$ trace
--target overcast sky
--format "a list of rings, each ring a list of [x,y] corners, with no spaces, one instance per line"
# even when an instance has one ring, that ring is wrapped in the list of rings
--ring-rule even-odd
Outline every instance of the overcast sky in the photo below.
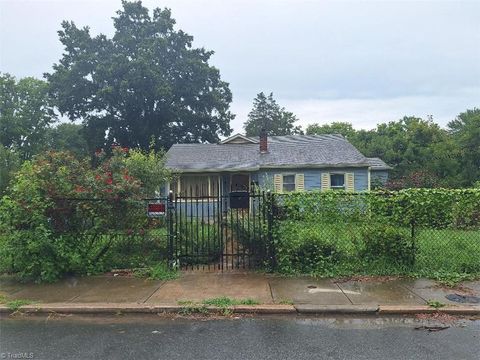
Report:
[[[232,125],[236,133],[241,131],[255,95],[261,91],[272,92],[280,104],[297,115],[302,125],[316,122],[349,121],[357,128],[373,128],[377,123],[400,119],[403,115],[432,116],[443,126],[466,108],[480,107],[480,0],[474,1],[333,1],[279,0],[273,1],[165,0],[142,2],[149,7],[170,7],[178,27],[195,37],[194,44],[216,52],[211,62],[220,69],[223,80],[229,82],[233,95],[232,110],[237,116]],[[62,20],[72,20],[79,26],[89,25],[93,33],[113,34],[112,17],[122,4],[119,0],[83,1],[68,0],[44,1],[0,0],[0,71],[10,73],[18,77],[30,76],[41,77],[43,73],[51,71],[52,64],[60,59],[62,50],[57,34]]]

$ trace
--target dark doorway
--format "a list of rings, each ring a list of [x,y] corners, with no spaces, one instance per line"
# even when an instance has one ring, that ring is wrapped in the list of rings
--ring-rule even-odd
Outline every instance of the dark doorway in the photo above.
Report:
[[[231,190],[232,192],[239,191],[249,191],[249,188],[250,178],[248,174],[234,174],[232,175],[231,176]]]

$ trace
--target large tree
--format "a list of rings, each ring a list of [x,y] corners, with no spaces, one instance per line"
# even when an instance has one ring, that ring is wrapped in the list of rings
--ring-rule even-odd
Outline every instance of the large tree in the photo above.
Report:
[[[48,87],[47,82],[30,77],[24,78],[17,81],[14,77],[8,74],[0,74],[0,145],[3,145],[7,150],[16,152],[24,159],[28,159],[42,148],[48,127],[56,120],[48,93]]]
[[[449,130],[454,140],[458,147],[460,154],[459,158],[461,178],[462,183],[458,184],[461,185],[469,186],[480,180],[480,108],[473,108],[475,109],[468,110],[458,115],[456,119],[450,122],[448,125]]]
[[[302,132],[300,126],[295,126],[295,124],[298,120],[293,113],[287,111],[274,100],[272,92],[268,97],[261,91],[254,100],[253,108],[248,115],[248,119],[244,124],[244,128],[247,136],[258,136],[263,128],[265,129],[269,135],[283,135],[298,134]]]
[[[379,157],[394,167],[391,173],[392,178],[402,178],[411,174],[420,172],[439,178],[439,185],[452,185],[452,180],[456,175],[458,164],[456,160],[456,149],[448,135],[447,131],[441,128],[430,118],[426,120],[420,118],[407,116],[399,120],[381,124],[372,130],[358,130],[353,138],[352,143],[367,156]]]
[[[115,32],[111,39],[102,34],[92,37],[88,27],[79,28],[72,22],[63,22],[59,36],[64,48],[64,54],[59,63],[54,65],[54,73],[45,74],[51,85],[51,92],[57,101],[58,109],[72,120],[82,119],[85,127],[90,148],[108,147],[115,143],[125,146],[148,149],[152,141],[159,147],[167,148],[177,142],[217,142],[220,136],[231,134],[230,122],[234,117],[228,109],[232,96],[227,83],[221,80],[219,70],[207,63],[214,52],[192,46],[193,37],[180,30],[174,29],[175,22],[169,9],[154,8],[152,16],[140,1],[132,2],[122,1],[123,7],[113,19]]]

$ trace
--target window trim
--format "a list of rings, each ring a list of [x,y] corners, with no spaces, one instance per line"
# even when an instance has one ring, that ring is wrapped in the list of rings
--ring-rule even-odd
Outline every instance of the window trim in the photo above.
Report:
[[[282,179],[282,193],[286,193],[295,192],[296,190],[296,177],[297,173],[281,173]],[[287,176],[293,176],[293,181],[294,189],[289,191],[285,190],[284,186],[285,184],[284,177]],[[286,183],[290,185],[292,184],[290,183]]]

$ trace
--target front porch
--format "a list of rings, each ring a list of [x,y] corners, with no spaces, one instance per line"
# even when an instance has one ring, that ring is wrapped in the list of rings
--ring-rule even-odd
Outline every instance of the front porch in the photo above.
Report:
[[[256,173],[242,172],[236,172],[234,173],[215,173],[207,174],[203,173],[199,174],[192,173],[178,174],[177,179],[167,185],[165,197],[171,191],[176,197],[198,199],[198,200],[221,197],[228,197],[231,192],[250,192],[253,186],[258,184]]]

